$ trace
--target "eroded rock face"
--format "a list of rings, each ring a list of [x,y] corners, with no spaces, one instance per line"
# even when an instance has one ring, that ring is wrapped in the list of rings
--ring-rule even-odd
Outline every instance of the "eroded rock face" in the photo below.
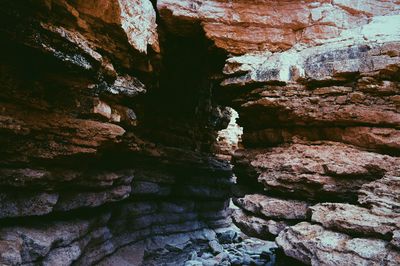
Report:
[[[3,43],[0,60],[0,143],[2,150],[0,161],[0,264],[87,265],[133,264],[154,265],[260,265],[275,263],[269,249],[276,246],[270,242],[245,238],[235,229],[221,232],[219,228],[231,226],[231,219],[247,234],[263,239],[274,239],[285,255],[307,264],[318,265],[400,265],[399,239],[400,71],[400,2],[396,1],[243,1],[207,0],[202,1],[142,0],[95,1],[43,0],[24,3],[4,0],[0,5],[0,39]],[[233,212],[227,207],[233,191],[238,209]],[[231,190],[235,178],[238,186]]]
[[[274,238],[285,228],[291,224],[287,221],[282,221],[268,220],[255,216],[252,214],[247,213],[240,209],[237,209],[233,215],[233,219],[234,223],[238,225],[247,235],[253,236],[264,239],[265,238]]]
[[[363,208],[348,204],[332,203],[322,203],[311,207],[312,216],[310,220],[322,224],[325,228],[352,233],[357,233],[361,235],[373,235],[388,236],[392,234],[394,230],[400,228],[400,216],[397,214],[392,214],[387,216],[374,214],[369,209]]]
[[[357,190],[364,184],[372,180],[382,178],[385,174],[398,171],[398,159],[390,156],[363,151],[338,143],[322,143],[318,145],[294,144],[287,147],[272,148],[267,150],[251,150],[238,152],[236,159],[241,163],[236,165],[237,171],[243,171],[242,168],[251,168],[254,174],[243,178],[254,179],[263,184],[266,190],[274,193],[278,193],[283,196],[291,195],[295,198],[313,200],[332,198],[336,198],[336,200],[357,200]]]
[[[283,248],[286,254],[310,265],[320,265],[338,263],[343,263],[347,265],[360,265],[369,264],[396,265],[400,260],[399,253],[391,248],[388,243],[382,240],[363,238],[353,238],[347,235],[324,229],[324,227],[317,225],[313,225],[306,222],[302,222],[281,232],[276,240],[279,246]]]
[[[383,178],[363,185],[359,192],[359,201],[360,203],[369,207],[376,213],[396,214],[400,213],[399,199],[398,196],[399,196],[398,192],[400,191],[398,187],[399,185],[399,176],[386,176]]]
[[[400,231],[398,230],[397,230],[393,232],[393,237],[391,243],[393,245],[398,248],[400,248]]]
[[[217,143],[215,149],[215,153],[217,153],[218,157],[227,159],[231,160],[232,156],[236,150],[240,148],[241,142],[241,137],[243,133],[243,128],[239,126],[236,122],[238,115],[236,111],[230,108],[229,108],[224,112],[229,112],[230,120],[228,125],[225,129],[218,131]]]
[[[398,14],[399,10],[397,1],[359,1],[355,5],[349,1],[307,1],[303,2],[295,1],[247,1],[198,1],[194,2],[188,0],[184,1],[162,0],[157,2],[157,6],[164,21],[179,34],[187,34],[195,28],[201,26],[207,37],[214,41],[215,45],[224,49],[231,53],[242,54],[250,52],[267,50],[275,52],[288,49],[297,44],[316,45],[327,39],[334,38],[347,29],[366,24],[372,16]]]
[[[274,2],[259,1],[248,3],[221,1],[205,1],[192,6],[181,1],[178,5],[162,0],[158,5],[168,25],[181,21],[186,29],[193,25],[200,25],[208,37],[217,46],[231,53],[226,62],[220,82],[220,91],[239,113],[238,123],[243,129],[243,149],[233,155],[234,170],[240,188],[236,192],[234,201],[241,210],[236,212],[234,222],[250,234],[268,238],[271,234],[268,225],[284,221],[288,227],[280,233],[277,242],[287,255],[308,264],[319,265],[350,264],[372,264],[395,265],[400,263],[396,247],[398,222],[399,131],[400,120],[398,103],[400,58],[399,53],[400,34],[398,25],[399,21],[398,2],[366,1],[352,4],[348,1],[298,1]],[[294,225],[290,221],[296,213],[289,204],[294,201],[304,202],[303,214],[295,218],[311,223]],[[272,214],[286,211],[287,215],[281,216]],[[222,28],[230,33],[222,35]],[[321,233],[323,237],[312,240]],[[357,251],[351,250],[357,244]]]
[[[230,211],[227,207],[233,181],[231,167],[225,158],[217,158],[213,153],[218,132],[228,124],[227,116],[211,97],[209,76],[213,74],[206,62],[198,61],[191,70],[187,68],[189,57],[183,62],[174,54],[175,40],[164,40],[161,53],[154,6],[150,0],[126,1],[71,1],[55,0],[20,3],[13,1],[3,1],[0,5],[2,49],[0,53],[1,91],[0,126],[2,150],[0,164],[0,264],[9,265],[41,264],[46,265],[94,265],[115,253],[109,260],[121,262],[127,247],[136,255],[134,265],[144,263],[145,257],[157,252],[166,253],[180,250],[182,259],[189,260],[190,246],[195,247],[204,240],[217,242],[214,229],[231,226]],[[193,43],[197,47],[185,46],[198,52],[208,53],[206,45]],[[185,75],[192,73],[186,81],[164,77]],[[175,101],[186,103],[177,106]],[[215,234],[208,239],[206,234]]]
[[[391,28],[386,31],[379,30],[385,25],[393,24],[398,25],[398,21],[399,15],[379,17],[374,18],[366,25],[343,32],[339,37],[327,40],[321,45],[314,47],[305,47],[295,48],[279,53],[272,53],[268,51],[261,53],[247,54],[242,56],[232,57],[228,59],[224,69],[225,75],[235,75],[235,77],[225,79],[221,85],[228,86],[261,82],[281,81],[282,82],[297,81],[303,79],[320,82],[330,80],[344,80],[343,74],[356,72],[367,73],[393,67],[398,61],[398,54],[397,50],[400,34],[398,27]],[[331,94],[340,94],[341,91],[339,87],[337,90],[330,90]],[[321,90],[316,94],[322,94],[330,92]],[[346,88],[343,88],[341,93],[346,92]],[[388,83],[386,87],[391,87]]]
[[[235,203],[245,210],[260,215],[270,218],[290,220],[302,220],[307,218],[307,214],[308,206],[307,202],[292,200],[285,200],[277,198],[268,197],[264,195],[255,194],[253,195],[247,195],[243,198],[238,199]]]

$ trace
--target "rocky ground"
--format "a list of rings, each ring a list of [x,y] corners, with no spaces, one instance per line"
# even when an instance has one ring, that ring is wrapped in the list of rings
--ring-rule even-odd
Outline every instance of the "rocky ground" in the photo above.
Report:
[[[178,237],[179,244],[168,244],[167,249],[152,250],[149,256],[145,257],[143,265],[183,265],[187,266],[208,265],[276,265],[276,259],[275,250],[277,247],[275,243],[270,241],[265,241],[249,237],[241,233],[239,228],[231,227],[207,232],[207,239],[201,239],[196,236],[196,242],[184,245],[181,244],[182,239]]]

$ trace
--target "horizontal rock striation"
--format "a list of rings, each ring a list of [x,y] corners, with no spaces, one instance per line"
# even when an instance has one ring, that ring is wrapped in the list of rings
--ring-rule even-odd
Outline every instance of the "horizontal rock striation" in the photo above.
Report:
[[[400,259],[398,251],[394,250],[386,241],[368,238],[352,238],[345,234],[340,233],[324,229],[324,227],[317,225],[313,225],[306,222],[302,222],[294,226],[286,228],[281,235],[277,238],[277,242],[285,251],[287,255],[294,257],[306,264],[312,265],[342,263],[348,265],[361,265],[365,264],[388,265],[397,265]]]
[[[160,14],[170,28],[180,34],[189,34],[200,27],[205,32],[207,37],[215,43],[215,45],[233,54],[241,54],[266,50],[275,52],[289,49],[297,44],[317,45],[327,39],[336,37],[346,30],[358,26],[366,24],[374,16],[398,14],[399,10],[398,1],[371,1],[363,0],[356,3],[347,0],[329,1],[322,0],[314,1],[250,1],[241,0],[232,2],[227,0],[193,1],[187,0],[183,1],[161,0],[156,3]]]
[[[186,1],[158,1],[157,6],[167,28],[182,36],[189,36],[201,32],[218,47],[230,54],[222,71],[224,76],[214,78],[220,82],[218,96],[239,113],[238,123],[243,129],[243,149],[234,155],[233,161],[237,184],[234,202],[241,209],[234,211],[233,220],[247,234],[266,239],[277,237],[277,243],[285,254],[307,264],[320,265],[347,264],[352,265],[369,264],[395,265],[400,263],[398,247],[398,215],[399,137],[400,116],[398,103],[400,58],[398,53],[400,42],[398,2],[394,1],[362,1],[356,4],[345,1],[254,1],[245,3],[240,1],[202,1],[193,3]]]
[[[399,265],[400,199],[400,53],[400,4],[398,0],[360,1],[243,1],[209,0],[205,1],[139,0],[88,1],[84,0],[41,0],[24,3],[8,0],[0,3],[0,39],[2,43],[0,62],[0,146],[0,265],[148,265],[268,265],[276,262],[270,251],[275,245],[263,240],[274,239],[281,252],[301,263],[316,265]],[[262,240],[246,237],[234,230],[226,230],[232,221],[247,234]],[[236,210],[228,208],[232,194]]]
[[[229,58],[224,69],[225,77],[221,83],[221,88],[232,101],[239,114],[239,124],[244,128],[243,141],[245,148],[234,155],[234,171],[242,188],[235,203],[243,210],[242,220],[233,219],[244,231],[261,238],[277,236],[277,244],[287,255],[307,264],[318,265],[333,265],[338,263],[352,265],[368,264],[395,265],[400,262],[397,246],[397,231],[399,227],[398,194],[399,158],[399,106],[396,100],[400,87],[398,79],[400,60],[397,48],[400,42],[398,30],[378,32],[378,25],[388,25],[393,21],[398,21],[398,15],[372,18],[369,23],[342,33],[339,37],[327,40],[317,47],[293,48],[279,53],[272,51]],[[267,230],[272,222],[288,224],[285,229]],[[304,214],[295,218],[306,222],[293,225],[292,217],[302,209]],[[302,200],[304,209],[292,204]],[[276,216],[276,212],[287,212],[286,216]],[[265,195],[255,195],[251,193],[261,193]]]
[[[277,237],[277,243],[285,254],[307,264],[318,265],[348,264],[353,265],[370,264],[393,265],[400,263],[398,248],[398,214],[399,138],[400,119],[398,97],[399,91],[400,57],[399,6],[397,1],[290,1],[195,1],[158,1],[157,6],[167,28],[185,37],[202,31],[218,47],[230,53],[220,76],[214,77],[220,84],[217,96],[239,113],[238,123],[243,129],[243,147],[233,155],[234,172],[237,177],[234,203],[240,208],[233,214],[233,220],[245,233],[265,239]]]
[[[72,1],[57,0],[23,3],[5,0],[0,4],[1,16],[0,36],[2,43],[0,66],[0,129],[2,150],[0,160],[0,265],[92,265],[122,262],[134,265],[150,263],[152,254],[164,254],[178,250],[189,260],[187,247],[218,240],[213,230],[231,226],[231,213],[228,207],[232,180],[232,170],[226,158],[217,158],[213,153],[215,149],[225,149],[215,141],[219,131],[229,124],[232,114],[211,100],[212,83],[208,78],[212,71],[208,66],[218,60],[207,48],[207,43],[191,41],[181,43],[157,26],[155,9],[151,1]],[[191,68],[187,67],[193,58],[186,57],[192,50],[200,53]],[[223,152],[229,154],[233,151],[229,145]],[[211,62],[202,60],[209,53]],[[131,258],[124,258],[126,252],[133,254]],[[161,43],[158,37],[160,33],[164,36]],[[181,75],[189,77],[185,80],[180,79]],[[187,54],[179,54],[185,48]]]
[[[181,233],[199,232],[208,227],[207,223],[199,222],[199,214],[195,211],[184,213],[178,211],[179,208],[185,209],[191,203],[183,204],[176,202],[159,202],[155,201],[137,202],[132,201],[123,203],[107,211],[94,215],[87,215],[77,219],[66,219],[49,222],[32,219],[31,225],[11,226],[2,227],[0,234],[2,250],[1,261],[7,265],[19,265],[23,263],[31,263],[47,265],[90,265],[96,263],[108,255],[112,254],[121,247],[126,245],[140,242],[153,237]],[[205,216],[208,210],[204,210]],[[151,248],[144,245],[144,248]]]

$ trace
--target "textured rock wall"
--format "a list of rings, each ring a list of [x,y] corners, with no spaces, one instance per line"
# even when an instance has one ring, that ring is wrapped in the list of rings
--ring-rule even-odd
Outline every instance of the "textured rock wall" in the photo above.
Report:
[[[94,265],[111,255],[104,263],[139,265],[154,251],[160,252],[175,251],[199,240],[208,242],[214,238],[210,229],[230,225],[230,214],[227,208],[232,174],[230,164],[212,155],[218,131],[228,125],[230,114],[214,104],[208,91],[211,85],[208,81],[209,68],[200,51],[208,52],[205,42],[189,41],[184,46],[156,25],[156,11],[151,1],[73,1],[56,0],[52,1],[3,1],[0,5],[1,28],[0,97],[1,158],[0,163],[0,265]],[[197,59],[186,56],[197,48]],[[185,46],[186,54],[176,54]],[[191,75],[186,79],[179,79],[180,75]],[[125,256],[122,247],[131,255]],[[189,61],[194,65],[188,68]]]
[[[234,202],[241,208],[233,214],[234,221],[245,233],[266,239],[275,239],[285,254],[307,264],[318,265],[398,265],[400,261],[398,248],[399,210],[399,136],[400,116],[399,112],[400,28],[400,6],[398,1],[165,1],[158,1],[158,8],[169,26],[184,35],[200,28],[215,45],[230,53],[223,70],[218,96],[239,113],[238,124],[244,128],[243,141],[244,149],[236,152],[233,163],[238,185]]]
[[[398,209],[399,197],[399,119],[400,21],[399,3],[395,1],[319,1],[288,1],[279,3],[272,1],[256,1],[248,7],[221,1],[208,1],[197,8],[190,9],[189,15],[174,11],[177,17],[193,17],[199,20],[210,38],[219,46],[234,54],[244,54],[227,58],[220,87],[221,95],[240,113],[239,125],[244,128],[243,143],[245,148],[235,153],[234,164],[239,187],[234,201],[240,208],[233,216],[235,223],[246,233],[266,239],[276,239],[278,245],[287,255],[307,264],[318,265],[396,265],[400,263],[397,238],[400,214]],[[232,27],[233,34],[218,33],[217,27]],[[273,32],[265,26],[276,22]],[[230,14],[222,17],[215,14]],[[253,15],[246,17],[247,12]]]
[[[165,263],[196,265],[229,265],[266,264],[264,250],[250,241],[250,250],[237,252],[233,244],[219,245],[212,229],[230,225],[231,212],[227,207],[234,178],[228,160],[232,157],[237,184],[234,188],[234,203],[239,207],[232,215],[233,220],[246,234],[263,239],[274,239],[284,253],[302,263],[316,265],[400,265],[400,163],[400,98],[400,1],[323,1],[238,1],[210,0],[199,1],[139,0],[119,1],[41,0],[37,1],[3,1],[0,5],[1,71],[0,112],[1,144],[0,177],[0,265],[94,265],[159,265]],[[214,253],[184,255],[188,246],[205,244]],[[238,113],[237,126],[235,112],[218,104],[233,107]],[[226,254],[225,247],[238,254]],[[233,232],[228,239],[238,239]]]
[[[209,39],[215,42],[216,46],[220,47],[233,54],[241,54],[268,50],[272,52],[286,50],[292,47],[303,44],[318,45],[331,38],[338,37],[344,30],[367,24],[373,16],[398,14],[398,1],[394,0],[360,1],[332,0],[307,0],[303,1],[291,0],[280,1],[276,0],[269,1],[257,0],[240,0],[236,1],[224,0],[195,1],[185,0],[180,1],[168,0],[161,0],[156,2],[160,13],[170,28],[181,34],[187,34],[199,27],[203,29]]]

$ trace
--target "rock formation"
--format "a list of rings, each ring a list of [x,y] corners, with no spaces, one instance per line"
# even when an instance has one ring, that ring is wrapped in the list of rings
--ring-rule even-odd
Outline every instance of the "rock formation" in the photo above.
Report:
[[[212,155],[218,130],[223,129],[229,123],[230,115],[214,103],[208,91],[209,62],[199,60],[195,66],[186,70],[189,58],[179,61],[187,55],[177,55],[180,44],[168,36],[162,40],[162,52],[156,21],[156,12],[150,0],[130,1],[54,1],[2,1],[1,6],[1,88],[1,143],[0,220],[0,264],[5,265],[89,265],[96,264],[125,247],[131,246],[135,256],[119,260],[133,265],[143,262],[152,250],[180,247],[199,241],[211,241],[216,238],[211,229],[230,225],[230,212],[226,208],[229,199],[232,176],[230,164]],[[187,80],[179,80],[180,70],[191,75]],[[200,42],[193,49],[206,49],[206,45]],[[166,62],[178,65],[171,70]],[[171,244],[176,237],[180,242]]]
[[[181,0],[42,0],[25,2],[6,0],[0,3],[0,38],[2,45],[0,61],[0,127],[1,131],[0,190],[0,265],[169,265],[275,265],[286,261],[316,265],[400,265],[400,27],[400,2],[396,0],[273,1]],[[289,258],[276,257],[270,252],[276,247]],[[232,220],[248,236],[240,233],[232,224]],[[229,207],[231,196],[236,208]]]
[[[397,241],[399,218],[398,177],[400,173],[399,148],[400,105],[397,100],[399,94],[400,46],[399,2],[393,1],[360,1],[354,4],[349,1],[287,1],[283,3],[258,1],[254,7],[236,13],[235,4],[225,3],[232,17],[209,19],[210,14],[204,6],[200,7],[196,13],[198,19],[204,19],[202,25],[207,34],[220,46],[233,54],[226,61],[221,82],[222,93],[239,113],[239,125],[244,128],[243,143],[245,148],[235,153],[233,164],[240,188],[236,190],[235,203],[241,208],[234,215],[234,222],[247,233],[262,238],[276,238],[277,243],[287,255],[307,264],[318,265],[396,265],[400,263]],[[250,29],[256,32],[249,39],[241,39],[241,47],[235,45],[237,36],[233,34],[221,41],[214,27],[209,27],[208,23],[233,26],[239,35]],[[280,35],[263,34],[262,48],[246,45],[249,40],[258,41],[258,31],[251,27],[266,29],[266,25],[279,29]],[[255,15],[246,17],[245,13],[263,14],[272,21],[259,18]],[[282,32],[299,33],[297,37],[290,38]],[[275,40],[283,35],[286,43]],[[297,10],[289,14],[288,10]]]

